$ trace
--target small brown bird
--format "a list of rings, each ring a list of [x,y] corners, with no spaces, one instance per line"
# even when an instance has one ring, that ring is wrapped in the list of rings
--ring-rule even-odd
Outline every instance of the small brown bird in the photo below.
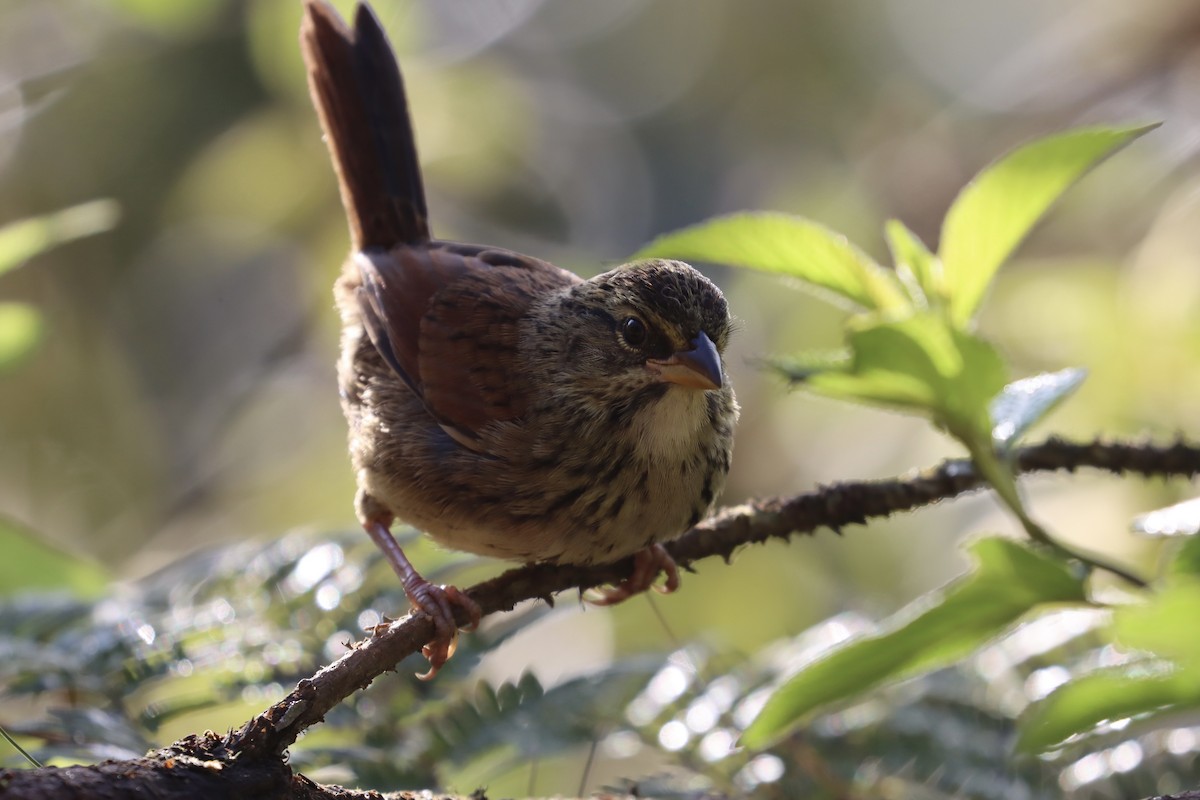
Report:
[[[429,584],[412,566],[388,529],[394,520],[406,521],[449,548],[510,560],[588,565],[634,556],[634,573],[598,599],[613,604],[651,587],[661,570],[667,573],[665,592],[678,588],[678,572],[662,545],[701,520],[723,485],[730,463],[737,406],[721,362],[731,329],[727,303],[717,286],[681,261],[652,260],[629,264],[586,280],[544,261],[499,248],[431,239],[423,187],[401,74],[385,34],[368,6],[359,4],[352,31],[323,0],[308,0],[300,37],[311,90],[337,173],[353,246],[334,291],[344,325],[339,372],[341,400],[350,428],[350,451],[358,482],[357,517],[400,577],[410,602],[433,619],[439,637],[425,649],[431,677],[452,653],[456,632],[452,605],[462,606],[474,624],[480,609],[463,591]]]

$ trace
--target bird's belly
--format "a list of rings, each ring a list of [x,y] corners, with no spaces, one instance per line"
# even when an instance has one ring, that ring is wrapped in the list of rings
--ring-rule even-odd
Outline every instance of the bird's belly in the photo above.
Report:
[[[575,501],[555,506],[563,497],[548,497],[541,511],[525,508],[520,504],[435,509],[421,503],[421,492],[409,503],[398,497],[399,518],[424,531],[443,547],[509,560],[579,564],[605,563],[617,560],[654,544],[673,539],[700,520],[708,506],[715,478],[697,472],[692,475],[673,475],[671,480],[657,478],[652,472],[648,481],[617,486],[596,481],[583,487]]]
[[[655,543],[674,539],[701,519],[723,484],[728,464],[728,444],[706,424],[691,424],[690,435],[650,436],[635,426],[599,449],[567,448],[572,457],[564,458],[563,441],[571,432],[525,444],[520,460],[498,459],[471,452],[450,438],[400,386],[395,397],[382,398],[370,391],[362,405],[346,403],[352,431],[351,450],[361,488],[388,508],[397,519],[419,529],[443,547],[507,560],[580,564],[607,563],[624,557]],[[389,435],[372,406],[382,401],[390,402],[396,429],[406,435]]]

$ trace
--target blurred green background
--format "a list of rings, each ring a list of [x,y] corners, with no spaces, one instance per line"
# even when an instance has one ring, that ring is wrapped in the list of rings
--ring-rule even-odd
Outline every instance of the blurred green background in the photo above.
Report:
[[[981,325],[1024,374],[1079,364],[1092,373],[1082,392],[1048,422],[1068,435],[1171,435],[1199,430],[1200,288],[1200,7],[1186,0],[1015,2],[709,0],[607,0],[602,2],[377,0],[375,7],[399,54],[409,86],[435,236],[521,249],[586,275],[602,271],[659,233],[735,209],[774,209],[806,215],[842,232],[883,261],[882,221],[898,216],[933,247],[947,204],[976,170],[1023,140],[1085,122],[1167,122],[1077,186],[999,278]],[[0,511],[11,542],[1,594],[36,581],[38,544],[76,553],[113,581],[137,578],[191,551],[220,543],[353,527],[353,491],[333,373],[338,324],[329,290],[347,247],[345,222],[298,58],[299,0],[5,0],[0,5],[0,224],[110,197],[122,211],[114,229],[58,247],[0,278],[0,299],[30,303],[44,314],[40,345],[0,379]],[[974,498],[872,526],[743,552],[732,569],[705,564],[677,596],[656,601],[670,634],[643,601],[567,618],[538,670],[568,673],[623,653],[698,637],[748,651],[847,608],[881,616],[961,570],[957,543],[965,533],[1013,529],[989,498]],[[754,363],[761,355],[838,345],[840,311],[766,276],[705,265],[742,322],[728,361],[743,410],[727,501],[805,491],[822,482],[891,476],[956,453],[922,422],[791,393]],[[1149,568],[1154,552],[1125,532],[1131,514],[1176,500],[1186,488],[1081,476],[1031,482],[1032,508],[1064,537]],[[421,544],[412,553],[418,566],[442,563],[447,556]],[[242,719],[229,713],[187,723],[219,730]],[[502,565],[483,562],[460,581],[497,571]],[[513,676],[529,663],[518,659],[493,674]]]

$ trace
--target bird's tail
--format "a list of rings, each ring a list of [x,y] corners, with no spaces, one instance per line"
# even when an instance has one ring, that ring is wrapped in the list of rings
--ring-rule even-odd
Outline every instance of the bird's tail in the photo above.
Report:
[[[355,249],[422,243],[430,239],[425,196],[402,78],[392,49],[376,17],[366,3],[358,6],[352,31],[325,0],[305,0],[305,18],[301,28],[301,48],[308,70],[309,86],[334,163]]]

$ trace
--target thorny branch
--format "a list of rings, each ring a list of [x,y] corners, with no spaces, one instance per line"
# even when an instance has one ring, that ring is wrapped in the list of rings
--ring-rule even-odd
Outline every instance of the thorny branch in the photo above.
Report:
[[[967,459],[945,461],[935,468],[889,480],[837,483],[795,496],[763,499],[720,510],[666,547],[682,569],[688,569],[699,560],[715,556],[729,560],[735,550],[744,545],[812,533],[823,526],[839,532],[845,526],[914,509],[982,488],[982,481]],[[382,635],[366,640],[337,661],[299,683],[288,696],[251,720],[230,738],[229,748],[254,756],[279,754],[341,701],[418,650],[433,637],[433,624],[424,614],[401,619]],[[1200,473],[1200,447],[1180,441],[1164,446],[1103,441],[1077,444],[1057,437],[1019,450],[1014,460],[1020,473],[1090,468],[1155,477],[1193,476]],[[614,564],[591,567],[533,565],[513,569],[467,590],[486,615],[509,610],[522,601],[539,598],[549,601],[557,593],[617,582],[631,571],[632,558]]]

